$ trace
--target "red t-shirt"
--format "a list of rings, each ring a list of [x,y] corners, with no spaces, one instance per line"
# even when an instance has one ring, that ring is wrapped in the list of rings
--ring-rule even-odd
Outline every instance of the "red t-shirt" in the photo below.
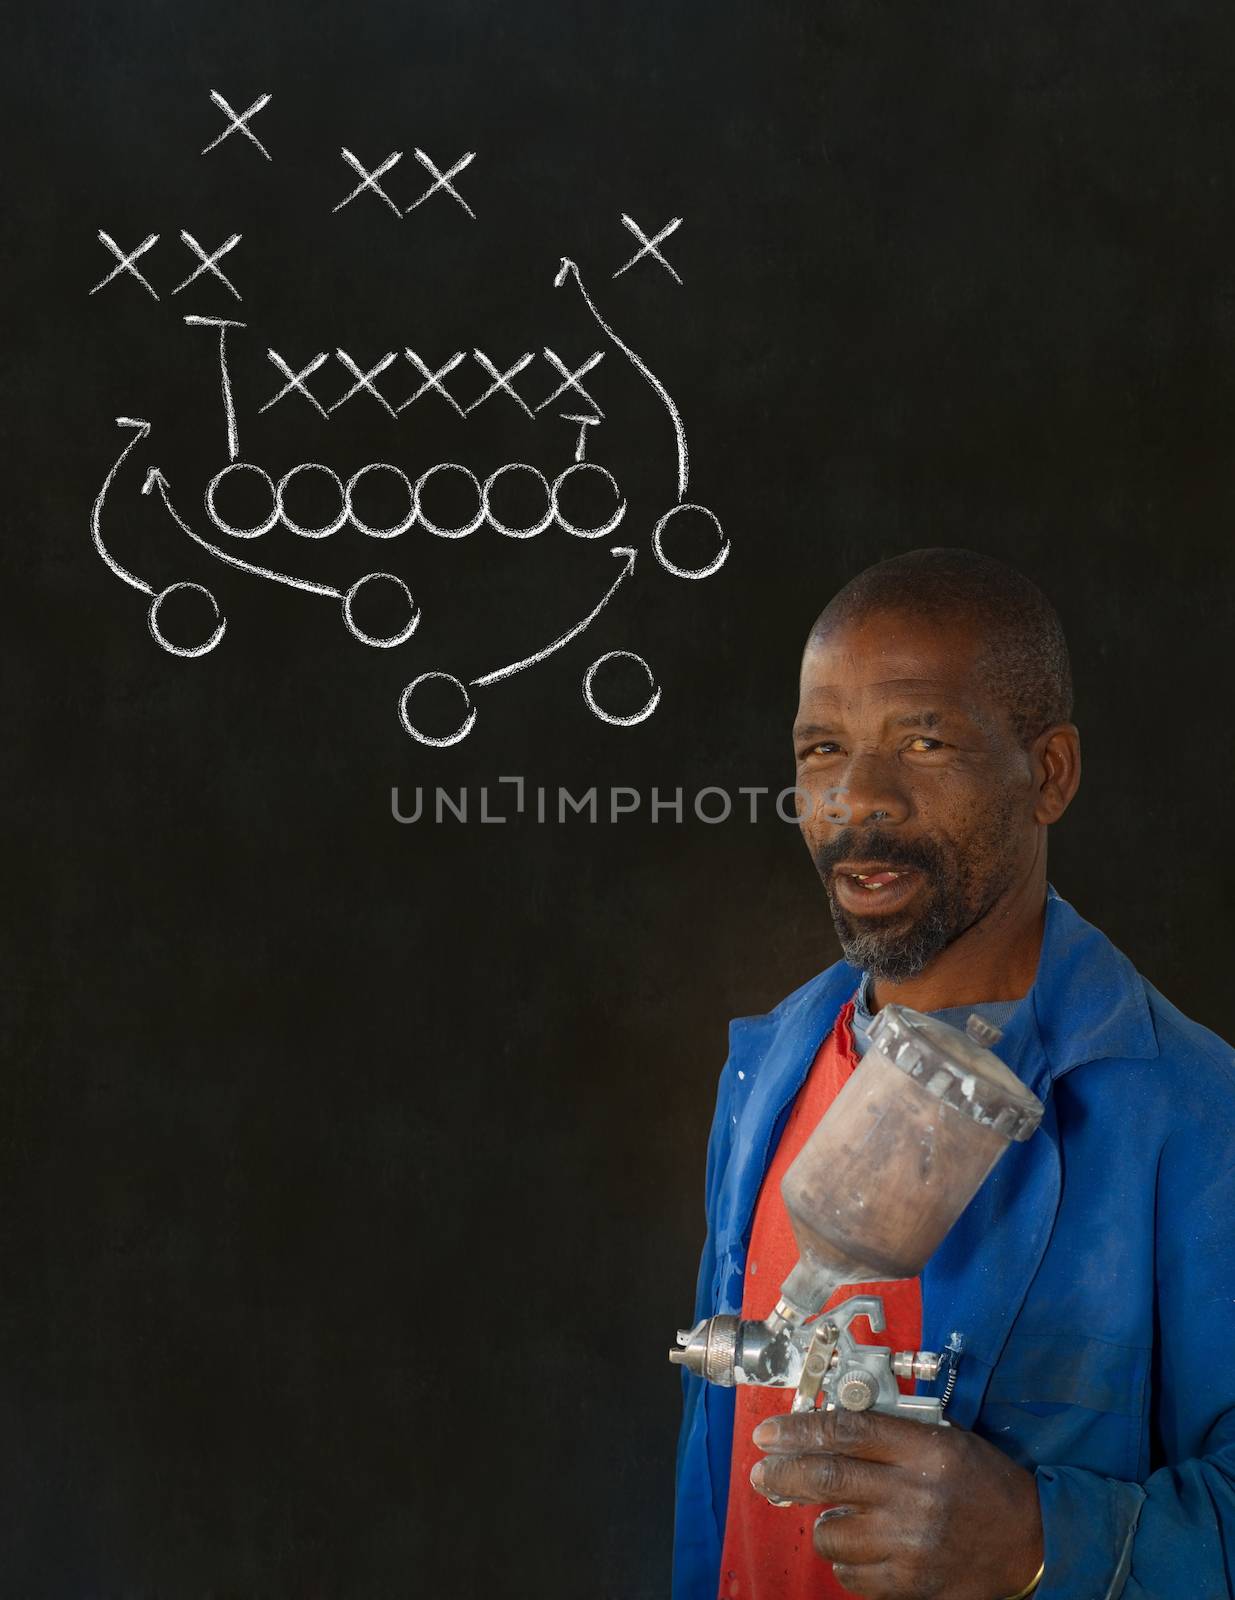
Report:
[[[739,1384],[735,1392],[736,1408],[727,1519],[720,1575],[719,1600],[831,1600],[848,1595],[834,1579],[832,1567],[813,1551],[812,1534],[817,1508],[801,1505],[776,1507],[750,1485],[750,1470],[765,1453],[752,1443],[751,1432],[764,1418],[789,1411],[792,1390]],[[859,1061],[851,1030],[852,1000],[841,1010],[833,1030],[824,1041],[795,1101],[757,1199],[741,1304],[743,1320],[762,1320],[773,1310],[781,1284],[798,1260],[798,1251],[780,1192],[780,1180]],[[853,1325],[853,1336],[861,1342],[876,1342],[897,1350],[917,1349],[921,1338],[920,1282],[917,1278],[890,1283],[845,1285],[827,1303],[832,1308],[856,1293],[881,1294],[887,1319],[884,1333],[874,1337],[863,1319]],[[913,1380],[899,1380],[903,1392],[914,1393]]]

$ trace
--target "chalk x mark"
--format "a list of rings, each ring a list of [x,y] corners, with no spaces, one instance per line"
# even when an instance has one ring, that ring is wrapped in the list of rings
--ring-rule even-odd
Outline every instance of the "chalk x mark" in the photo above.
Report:
[[[289,393],[297,392],[303,395],[324,418],[328,419],[328,411],[309,390],[304,380],[329,360],[327,352],[320,352],[304,367],[295,373],[273,348],[267,350],[268,360],[289,380],[280,391],[259,408],[259,414],[264,413]]]
[[[245,323],[236,321],[189,314],[183,318],[187,326],[217,327],[219,331],[219,355],[221,388],[226,420],[229,460],[236,461],[238,454],[238,430],[236,412],[230,383],[226,352],[226,332],[229,327],[246,327]]]
[[[433,372],[413,349],[406,348],[404,354],[425,380],[416,392],[396,408],[400,413],[428,392],[433,391],[445,398],[460,416],[466,415],[465,410],[446,388],[441,380],[458,366],[466,357],[463,351],[456,351],[442,367]]]
[[[645,255],[650,255],[656,259],[675,280],[678,284],[682,285],[682,279],[656,246],[673,233],[681,226],[683,219],[679,217],[674,218],[650,240],[628,214],[621,214],[622,223],[641,241],[641,248],[621,267],[611,275],[613,279],[626,272]]]
[[[674,427],[678,461],[678,501],[685,499],[689,475],[689,459],[685,431],[681,415],[665,387],[641,359],[614,331],[603,319],[583,284],[579,268],[573,260],[563,256],[554,281],[556,287],[561,287],[568,277],[573,277],[584,300],[595,321],[610,340],[624,353],[644,379],[649,383],[664,405]]]
[[[469,414],[489,398],[500,391],[509,394],[528,416],[534,419],[535,413],[515,390],[509,380],[518,375],[533,359],[533,353],[527,352],[509,368],[501,373],[481,350],[475,348],[473,355],[478,364],[495,380],[488,389],[467,407],[464,414]]]
[[[342,158],[362,177],[361,183],[348,194],[345,198],[332,208],[332,212],[336,213],[366,190],[371,190],[399,217],[403,216],[399,208],[381,186],[377,180],[396,165],[402,158],[402,151],[397,151],[388,156],[385,161],[371,172],[367,171],[360,162],[346,147],[341,147]]]
[[[625,579],[634,569],[637,553],[635,548],[614,546],[609,549],[610,555],[624,558],[625,563],[617,578],[594,608],[580,621],[537,652],[471,681],[472,687],[479,688],[498,682],[547,658],[585,630],[594,621]]]
[[[243,236],[236,232],[216,250],[208,255],[195,238],[185,230],[181,230],[180,237],[183,243],[198,256],[200,264],[171,293],[175,295],[187,287],[205,272],[209,272],[223,283],[236,299],[241,300],[242,296],[231,281],[216,264],[220,257],[232,250]]]
[[[118,265],[89,291],[89,295],[95,294],[123,272],[131,275],[158,301],[160,297],[149,282],[132,263],[154,246],[160,236],[156,233],[151,234],[131,253],[126,254],[106,231],[99,229],[97,238],[117,259]]]
[[[439,189],[447,193],[475,220],[476,214],[452,185],[449,180],[465,169],[475,158],[475,152],[468,152],[443,174],[429,157],[417,147],[414,151],[415,158],[435,180],[404,212],[409,214]]]
[[[604,418],[604,412],[597,402],[583,386],[580,381],[583,376],[597,366],[604,358],[604,352],[597,351],[577,369],[571,371],[551,349],[545,347],[543,352],[546,360],[555,368],[564,381],[547,397],[535,407],[538,412],[569,391],[573,391],[593,409],[595,421]]]
[[[264,93],[242,113],[237,114],[221,94],[213,89],[210,93],[210,100],[230,119],[229,126],[200,152],[203,156],[221,143],[233,133],[239,131],[254,144],[267,160],[272,160],[269,152],[248,126],[249,120],[269,103],[272,97],[270,93]]]
[[[336,357],[358,381],[327,409],[332,413],[353,396],[363,391],[368,392],[379,402],[392,418],[397,415],[396,411],[371,381],[389,367],[396,360],[396,352],[388,352],[377,364],[364,373],[342,348],[336,350]]]

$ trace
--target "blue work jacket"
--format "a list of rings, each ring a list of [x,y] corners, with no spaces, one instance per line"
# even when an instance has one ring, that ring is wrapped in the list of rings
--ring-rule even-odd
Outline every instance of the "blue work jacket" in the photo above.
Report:
[[[1044,934],[1035,984],[1010,1021],[996,1052],[1046,1104],[1042,1126],[1028,1141],[1012,1145],[922,1272],[923,1347],[942,1351],[955,1331],[964,1341],[947,1418],[980,1434],[1036,1474],[1045,1536],[1045,1574],[1036,1600],[1214,1600],[1235,1595],[1235,1057],[1229,1044],[1173,1007],[1108,940],[1048,884]],[[861,972],[839,961],[765,1015],[734,1020],[707,1151],[706,1231],[695,1316],[740,1312],[747,1250],[757,1193],[795,1096]],[[683,1370],[684,1414],[678,1448],[673,1600],[716,1600],[727,1504],[735,1396]]]

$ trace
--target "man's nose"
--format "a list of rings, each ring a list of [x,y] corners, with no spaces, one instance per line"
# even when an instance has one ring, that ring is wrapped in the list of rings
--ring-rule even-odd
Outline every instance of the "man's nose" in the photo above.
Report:
[[[906,819],[910,809],[907,795],[893,767],[876,753],[853,755],[843,773],[838,775],[837,800],[848,810],[848,825],[855,826],[868,822],[895,824]]]

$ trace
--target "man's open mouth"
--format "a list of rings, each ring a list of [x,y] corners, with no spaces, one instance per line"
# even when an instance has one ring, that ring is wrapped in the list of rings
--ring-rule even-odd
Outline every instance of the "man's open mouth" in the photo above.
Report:
[[[838,896],[847,909],[895,909],[908,900],[917,887],[922,874],[915,868],[895,867],[873,863],[846,863],[835,869],[834,875]]]

